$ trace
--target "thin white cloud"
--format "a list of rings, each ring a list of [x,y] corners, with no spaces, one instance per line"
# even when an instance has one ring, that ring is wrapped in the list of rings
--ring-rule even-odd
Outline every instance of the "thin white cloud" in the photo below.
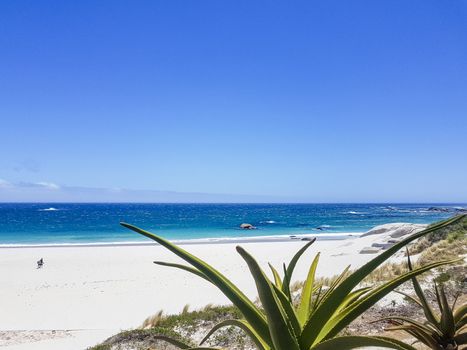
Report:
[[[8,188],[12,187],[12,184],[9,182],[5,180],[1,179],[0,180],[0,188]]]
[[[106,189],[110,192],[119,193],[125,190],[123,189],[118,187],[114,187],[112,188],[111,188]]]
[[[54,183],[50,182],[36,182],[35,185],[46,188],[54,190],[56,190],[60,189],[60,186]]]
[[[113,188],[101,188],[66,186],[60,186],[52,182],[43,181],[37,182],[21,182],[11,183],[3,179],[0,183],[0,202],[111,202],[147,202],[152,203],[161,202],[166,203],[170,202],[177,203],[210,203],[241,202],[261,202],[261,203],[274,201],[274,198],[265,196],[199,193],[150,190],[135,190],[115,187]],[[275,201],[282,201],[277,199]]]

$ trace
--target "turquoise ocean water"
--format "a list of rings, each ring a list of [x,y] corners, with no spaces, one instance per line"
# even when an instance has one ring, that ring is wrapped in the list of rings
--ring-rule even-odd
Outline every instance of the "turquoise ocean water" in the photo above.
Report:
[[[453,212],[436,212],[428,210],[430,207],[457,208],[465,205],[441,204],[121,204],[33,203],[2,203],[0,207],[0,245],[72,244],[99,243],[147,242],[146,239],[120,226],[119,222],[124,221],[155,232],[171,240],[185,240],[189,239],[258,236],[336,233],[351,232],[362,232],[380,224],[395,222],[429,223],[450,217]],[[240,223],[250,223],[258,228],[255,230],[239,230]]]

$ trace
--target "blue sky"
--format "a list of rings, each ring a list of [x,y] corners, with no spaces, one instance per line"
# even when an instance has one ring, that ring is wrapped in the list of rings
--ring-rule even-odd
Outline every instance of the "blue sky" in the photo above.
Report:
[[[212,194],[220,201],[299,201],[322,202],[409,201],[467,202],[467,1],[400,0],[374,1],[72,1],[0,1],[0,201],[83,200],[87,201],[138,200],[170,201],[163,191]],[[200,201],[200,197],[187,195],[184,200]],[[121,193],[109,199],[108,192]]]

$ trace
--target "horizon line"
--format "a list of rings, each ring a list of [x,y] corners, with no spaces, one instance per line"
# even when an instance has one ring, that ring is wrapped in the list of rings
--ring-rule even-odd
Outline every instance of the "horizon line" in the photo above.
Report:
[[[434,202],[426,201],[421,202],[399,201],[393,201],[375,202],[371,201],[365,202],[349,202],[345,201],[339,202],[267,202],[160,202],[138,201],[115,201],[113,202],[105,201],[37,201],[0,201],[0,204],[72,204],[202,204],[215,204],[219,205],[226,204],[255,204],[259,205],[270,204],[320,204],[434,204],[441,205],[439,204],[448,205],[467,205],[467,202],[444,202],[432,201]]]

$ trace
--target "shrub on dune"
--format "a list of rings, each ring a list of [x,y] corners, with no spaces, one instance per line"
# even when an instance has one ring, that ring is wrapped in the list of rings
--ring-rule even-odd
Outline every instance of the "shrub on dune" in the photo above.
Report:
[[[467,303],[455,308],[457,297],[454,301],[452,305],[449,305],[443,285],[434,284],[434,290],[439,310],[439,313],[435,313],[431,307],[416,277],[412,277],[412,281],[413,287],[417,297],[412,297],[403,293],[409,300],[422,309],[426,320],[423,322],[401,316],[395,316],[384,318],[378,321],[390,321],[397,326],[387,329],[390,330],[401,330],[412,336],[419,342],[434,350],[455,350],[460,349],[460,345],[467,345]],[[408,267],[411,272],[413,269],[412,264],[408,255]]]

